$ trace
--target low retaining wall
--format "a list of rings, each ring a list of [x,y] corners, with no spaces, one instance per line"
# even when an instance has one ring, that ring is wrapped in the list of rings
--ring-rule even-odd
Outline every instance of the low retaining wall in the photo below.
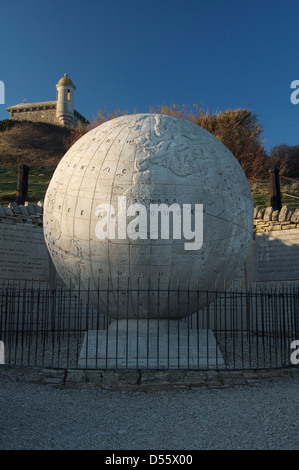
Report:
[[[225,388],[233,386],[246,385],[255,385],[267,380],[286,379],[299,379],[299,367],[294,367],[271,369],[227,370],[220,371],[210,370],[112,370],[40,369],[24,367],[14,367],[0,366],[0,377],[8,377],[19,382],[35,383],[62,388],[98,390],[103,391],[145,391],[176,390]]]

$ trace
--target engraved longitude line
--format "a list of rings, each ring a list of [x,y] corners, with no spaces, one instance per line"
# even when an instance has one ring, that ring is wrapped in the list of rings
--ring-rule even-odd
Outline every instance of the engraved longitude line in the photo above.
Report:
[[[170,271],[168,277],[168,281],[170,286],[170,282],[173,278],[175,284],[179,280],[175,279],[174,279],[173,275],[176,271],[176,264],[174,255],[175,249],[174,239],[170,245],[171,247],[171,254]],[[172,138],[173,131],[174,133],[173,127],[175,127],[175,122],[173,119],[169,126],[170,134],[171,132],[170,139]],[[176,195],[178,187],[178,183],[177,181],[174,185],[174,181],[172,178],[173,183],[171,186],[172,190],[174,189]],[[173,140],[174,144],[172,148],[173,149],[173,153],[175,153],[175,149],[177,152],[177,144],[175,139]],[[169,160],[168,165],[168,171],[172,171],[171,167],[171,163]],[[173,172],[175,175],[175,177],[181,177],[183,176],[176,174],[178,173]],[[181,224],[181,237],[182,235],[182,222]],[[180,161],[179,163],[179,168],[180,166]],[[181,183],[181,180],[178,182]],[[173,197],[172,195],[172,199],[174,199]]]
[[[170,264],[170,268],[166,267],[162,270],[163,274],[168,273],[167,279],[163,279],[168,282],[168,279],[172,279],[172,273],[175,266],[174,258],[173,254],[175,248],[173,240],[168,246],[170,245],[171,249],[170,258],[171,259]],[[161,133],[164,130],[165,135],[167,136],[167,131],[172,130],[172,123],[167,115],[166,117],[163,117],[164,123],[164,129],[160,118],[161,129]],[[162,229],[162,226],[160,226],[160,230],[159,237],[156,244],[151,249],[151,258],[152,256],[152,249],[157,249],[156,253],[161,250],[163,247],[161,239],[162,235],[161,233]],[[178,177],[177,173],[171,168],[171,162],[167,157],[165,163],[161,161],[161,165],[168,171],[174,173]],[[168,198],[170,195],[169,188],[173,189],[173,183],[172,185],[168,179],[166,182],[167,192]],[[159,123],[159,116],[158,119],[158,123],[156,117],[154,116],[156,123],[154,128],[158,127],[157,125]],[[165,120],[169,120],[170,124],[167,128],[167,121]],[[170,135],[169,139],[172,139],[173,135]],[[159,273],[157,280],[156,278],[157,284],[159,279]],[[164,308],[168,308],[166,304]],[[167,147],[166,152],[169,151]],[[160,267],[158,271],[160,273]],[[168,268],[170,269],[170,274],[169,272]],[[160,136],[162,139],[161,135]],[[175,140],[174,143],[175,145]],[[159,231],[159,226],[158,229]],[[161,312],[162,314],[162,309]]]
[[[56,179],[54,188],[56,189],[55,193],[55,197],[54,198],[53,197],[51,202],[53,203],[53,198],[54,200],[54,207],[56,206],[57,190],[57,185],[58,187],[61,185],[61,181],[60,178],[58,182]],[[52,218],[52,222],[50,225],[48,229],[52,231],[55,226],[55,223]],[[61,236],[61,231],[60,234],[57,233],[57,238],[55,239],[55,243]],[[61,219],[62,213],[58,214],[58,219],[60,216],[60,223],[59,227],[61,227]],[[50,182],[49,187],[50,185],[51,187],[52,181],[54,185],[54,180],[53,178]],[[60,163],[57,168],[56,171],[57,171],[60,164],[63,169],[63,165]],[[51,250],[50,252],[52,259],[53,257],[53,255]],[[55,222],[57,220],[56,216],[55,218]],[[63,173],[63,170],[61,170],[61,173]],[[64,175],[60,175],[61,178]],[[63,197],[63,202],[64,200],[64,195]],[[49,245],[49,240],[48,242],[48,247]],[[61,274],[61,271],[58,273]],[[49,199],[49,195],[48,198],[46,199]],[[49,203],[50,205],[50,200]],[[54,210],[53,213],[54,215]],[[52,250],[52,246],[51,249]]]
[[[65,190],[63,196],[63,200],[61,206],[62,209],[64,206],[65,199],[68,193],[70,182],[72,177],[73,177],[76,170],[76,167],[74,167],[71,175],[68,179],[68,182]],[[88,146],[81,156],[79,161],[76,166],[81,162],[86,153],[89,149]],[[60,218],[60,222],[59,226],[61,227],[62,218],[63,214],[63,211],[61,211]],[[77,153],[79,149],[77,149],[75,156],[76,157],[78,156]],[[86,143],[82,143],[82,145],[80,148],[84,145],[86,145]]]
[[[64,158],[67,158],[70,153],[70,148],[67,153],[65,155],[63,159],[59,164],[57,168],[58,171],[61,164],[61,174],[59,180],[56,181],[56,185],[57,185],[59,189],[60,184],[61,186],[61,181],[63,178],[64,174],[63,169],[65,166],[66,165],[62,165]],[[62,208],[63,206],[68,187],[70,178],[69,179],[67,185],[66,191],[64,192],[61,206]],[[62,212],[59,214],[60,218],[60,222],[59,226],[61,227],[61,224]],[[76,150],[76,152],[80,150],[84,144],[84,142],[83,142],[80,147]],[[56,190],[55,201],[56,199],[57,192]],[[67,163],[70,164],[70,162]],[[73,176],[73,175],[74,174],[70,175]],[[73,172],[75,171],[74,169]]]
[[[108,138],[110,135],[115,129],[115,127],[113,127],[113,129],[107,134],[108,135],[104,134],[103,139],[97,146],[93,153],[92,154],[89,161],[86,166],[85,170],[82,176],[81,175],[81,179],[79,187],[75,204],[74,214],[73,221],[73,237],[74,239],[75,220],[76,220],[75,216],[77,208],[79,197],[80,190],[82,186],[83,180],[84,177],[86,173],[90,166],[90,162],[91,162],[98,151],[104,140]],[[87,238],[90,238],[90,229],[89,232],[89,237]],[[90,255],[90,251],[89,249],[89,253]],[[90,247],[90,242],[89,245]],[[80,281],[81,283],[81,278]]]
[[[132,243],[130,239],[129,242],[129,278],[131,282],[131,271],[132,273],[131,264],[131,252],[132,254],[131,247]],[[130,293],[131,301],[132,315],[134,315],[134,307],[135,305],[133,299],[133,293],[131,289]],[[137,149],[136,147],[135,154],[133,164],[133,172],[134,172],[134,168],[139,168],[137,164],[136,166],[137,156]],[[143,127],[147,124],[148,120],[145,118],[143,121],[139,134],[139,136],[141,135],[143,131]],[[132,184],[134,184],[134,173],[132,175]],[[136,120],[136,124],[138,121],[139,120]]]
[[[153,249],[156,255],[162,249],[161,239],[162,235],[161,233],[162,231],[162,226],[160,223],[160,237],[159,234],[159,221],[158,223],[158,236],[157,243],[150,244],[150,266],[154,268],[153,270],[157,275],[157,279],[153,279],[158,283],[156,285],[158,286],[160,275],[160,266],[158,270],[156,265],[152,266]],[[157,138],[158,136],[156,126],[158,129],[158,124],[161,123],[161,119],[159,122],[159,117],[155,114],[151,116],[150,127],[150,136],[153,136],[154,133]],[[152,176],[152,166],[156,165],[154,157],[154,151],[152,145],[150,145],[150,170]],[[164,167],[165,167],[164,163],[162,162],[159,164]],[[159,200],[161,195],[159,195],[158,198]],[[156,195],[156,189],[154,193]],[[161,138],[160,142],[163,139]],[[173,243],[172,248],[173,250]],[[158,152],[159,154],[159,149]],[[160,245],[159,243],[160,240]]]
[[[131,242],[130,239],[128,244],[129,252],[129,262],[128,266],[129,270],[129,280],[131,283]],[[134,183],[134,168],[136,168],[135,164],[137,155],[137,145],[135,149],[134,161],[132,163],[133,173],[132,173],[131,188]],[[146,119],[143,119],[143,122],[139,132],[138,136],[135,137],[134,140],[138,138],[142,133],[142,129],[146,122]],[[133,294],[131,290],[130,296],[131,298],[131,303],[132,313],[134,316],[134,302],[132,298]],[[136,131],[136,124],[140,121],[141,117],[140,115],[136,115],[136,117],[134,125],[135,129],[131,129]],[[131,132],[127,135],[129,136]]]
[[[127,136],[125,140],[119,156],[118,163],[119,163],[121,155],[123,151],[123,149],[126,143],[126,140],[128,140],[131,133],[135,130],[136,130],[136,125],[140,117],[139,118],[137,114],[135,117],[135,121]],[[111,282],[112,287],[113,289],[113,280],[111,276],[110,260],[109,253],[109,242],[108,244],[108,265]],[[112,186],[113,188],[114,184],[116,176],[116,170],[114,176]],[[130,272],[130,248],[129,249],[129,274]],[[134,161],[135,161],[137,150],[137,146],[135,149],[135,156]],[[112,197],[112,191],[111,193],[111,199]],[[139,134],[140,135],[141,133],[141,129]],[[132,180],[133,178],[133,173],[132,175]],[[130,243],[129,242],[129,247],[130,247]],[[134,166],[133,164],[133,168],[134,170]],[[110,202],[111,204],[111,200],[110,198]]]
[[[232,224],[232,221],[230,221],[222,217],[218,216],[208,213],[205,210],[205,215],[206,215],[210,217],[217,218],[226,222],[230,224]],[[242,229],[247,232],[248,230],[250,233],[250,229],[251,228],[247,229],[243,226],[239,224],[234,221],[233,220],[233,224],[238,227]],[[241,212],[246,212],[244,211],[243,211]]]
[[[121,156],[122,153],[127,140],[128,140],[130,135],[133,130],[133,127],[132,127],[127,134],[127,136],[125,137],[123,145],[120,152],[119,151],[119,155],[117,163],[115,170],[115,172],[113,176],[113,180],[111,184],[110,201],[110,205],[112,201],[112,194],[117,172],[117,167],[119,163]],[[110,245],[108,240],[108,250],[107,248],[108,254],[108,263],[109,277],[111,282],[111,286],[113,290],[113,279],[111,275],[110,258],[110,254],[109,249],[110,251]]]
[[[63,209],[63,208],[66,196],[68,194],[68,190],[70,183],[72,177],[73,177],[75,170],[76,172],[76,167],[73,167],[73,171],[71,175],[68,179],[68,180],[65,191],[64,190],[63,198],[62,202],[61,207]],[[82,145],[76,150],[75,157],[79,156],[77,154],[77,153],[82,147],[83,146],[87,144],[84,142],[82,142]],[[61,209],[60,217],[60,221],[59,226],[61,227],[62,218],[63,214],[63,210],[62,210]],[[86,148],[86,149],[81,156],[81,160],[85,154],[88,150],[88,148]]]
[[[123,130],[123,126],[120,131],[116,136],[107,150],[107,151],[103,160],[100,168],[98,172],[98,173],[94,187],[92,201],[94,198],[95,194],[99,177],[100,175],[101,170],[105,162],[109,152],[113,144],[117,138],[121,133]],[[89,223],[89,259],[91,259],[91,248],[90,244],[91,238],[90,234],[91,226],[91,218],[90,216]],[[97,285],[94,274],[93,269],[91,269],[91,274],[95,285]],[[115,127],[114,127],[110,134],[109,135],[115,130]],[[115,172],[116,174],[116,170],[115,168]]]
[[[131,242],[130,239],[128,244],[129,252],[129,262],[128,266],[129,270],[129,279],[131,283],[131,262],[130,264],[131,258]],[[132,166],[133,170],[132,177],[132,183],[133,185],[134,172],[134,168],[136,168],[135,164],[137,156],[137,147],[136,145],[134,159]],[[134,316],[134,304],[132,296],[133,296],[132,289],[130,295],[131,299],[132,313]],[[146,125],[146,119],[143,119],[143,122],[139,133],[137,139],[142,134],[143,126]],[[139,123],[140,117],[136,116],[135,125],[135,127],[138,121]]]
[[[75,170],[76,167],[73,167],[73,171],[71,175],[68,179],[67,185],[63,195],[63,199],[62,201],[61,208],[63,209],[66,196],[68,194],[68,190],[70,183],[70,181],[74,174]],[[82,147],[83,146],[87,144],[84,142],[82,142],[82,145],[76,151],[75,155],[77,158],[77,153]],[[61,227],[62,218],[63,212],[63,210],[61,210],[60,217],[60,221],[59,226]],[[81,158],[84,156],[88,149],[87,147],[85,151],[82,155]]]
[[[149,119],[149,154],[150,162],[149,160],[150,176],[150,182],[152,185],[152,174],[153,176],[152,169],[152,151],[151,146],[152,126],[152,122],[154,118],[155,120],[155,115],[151,115]],[[150,272],[151,274],[152,260],[152,250],[154,249],[155,245],[150,242],[149,245],[150,248],[149,253],[149,260]],[[148,280],[147,279],[149,285],[149,278]]]

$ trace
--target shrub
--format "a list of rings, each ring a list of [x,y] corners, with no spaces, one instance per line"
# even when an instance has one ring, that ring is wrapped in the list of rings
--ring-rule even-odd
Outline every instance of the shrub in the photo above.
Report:
[[[299,176],[299,145],[295,146],[290,146],[286,144],[282,144],[272,148],[270,154],[271,158],[277,162],[276,166],[281,167],[279,168],[284,168],[284,173],[280,169],[280,173],[290,177]]]

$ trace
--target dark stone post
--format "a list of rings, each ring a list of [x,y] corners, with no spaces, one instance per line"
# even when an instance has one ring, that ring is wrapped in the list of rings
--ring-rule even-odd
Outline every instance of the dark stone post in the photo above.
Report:
[[[275,210],[281,210],[281,200],[280,185],[279,174],[279,170],[277,167],[273,167],[273,168],[269,170],[270,180],[270,204],[274,211]]]
[[[18,168],[17,190],[16,195],[16,203],[19,205],[23,205],[27,199],[28,197],[28,181],[29,167],[24,164],[20,164]]]

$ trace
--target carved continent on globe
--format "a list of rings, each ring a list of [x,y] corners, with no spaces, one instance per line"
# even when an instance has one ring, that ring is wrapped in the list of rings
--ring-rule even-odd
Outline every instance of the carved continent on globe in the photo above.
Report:
[[[96,295],[89,294],[88,301],[91,306],[114,317],[123,318],[127,317],[129,301],[129,318],[173,318],[184,317],[205,306],[207,299],[206,295],[192,295],[179,301],[175,294],[169,294],[178,284],[178,279],[183,283],[188,279],[189,287],[201,290],[215,286],[215,279],[228,282],[237,277],[243,265],[252,239],[253,225],[253,205],[250,188],[244,172],[235,157],[221,142],[208,132],[194,123],[176,117],[154,114],[135,114],[120,117],[107,122],[88,132],[71,147],[57,166],[46,193],[44,212],[44,233],[48,249],[58,272],[67,285],[77,288],[104,289],[108,286],[116,291],[110,294],[108,307],[106,295],[101,295],[99,304]],[[147,226],[147,237],[140,237],[140,227],[135,223],[135,233],[118,238],[120,221],[118,210],[120,201],[126,201],[126,208],[133,204],[143,205],[150,217],[151,204],[177,206],[191,205],[191,219],[195,215],[196,207],[203,206],[203,239],[199,249],[186,249],[186,237],[175,238],[174,233],[177,228],[172,226],[173,217],[169,217],[169,238],[151,238],[150,225]],[[150,296],[141,292],[127,294],[117,309],[116,304],[118,286],[139,289],[150,281],[153,288],[159,287],[160,293]],[[104,209],[108,203],[116,212],[108,214],[115,229],[115,237],[98,238],[97,233],[98,224],[107,213]],[[127,215],[127,224],[141,214],[137,211]]]

